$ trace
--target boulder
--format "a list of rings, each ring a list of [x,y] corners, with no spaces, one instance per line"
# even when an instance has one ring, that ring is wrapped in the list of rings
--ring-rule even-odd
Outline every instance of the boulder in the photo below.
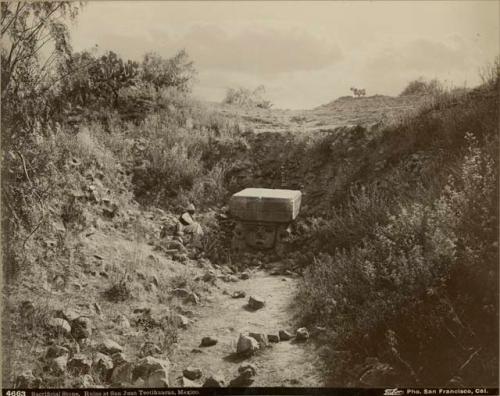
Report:
[[[209,337],[204,337],[202,338],[200,346],[205,347],[209,347],[217,344],[218,340],[212,337],[208,336]]]
[[[246,355],[250,355],[252,354],[259,349],[259,345],[258,341],[254,338],[241,334],[240,333],[239,339],[238,337],[236,352],[239,354]]]
[[[168,387],[169,385],[168,377],[170,368],[170,362],[166,359],[161,359],[149,356],[138,361],[133,371],[133,378],[134,383],[138,378],[142,378],[145,382],[144,387]]]
[[[255,366],[255,365],[249,363],[241,365],[238,369],[238,372],[241,373],[245,372],[250,371],[252,376],[254,376],[257,374],[257,370]]]
[[[86,374],[84,375],[79,377],[75,379],[72,383],[72,387],[75,388],[91,388],[95,387],[95,385],[94,380],[90,374]]]
[[[16,377],[15,384],[15,388],[27,389],[28,388],[39,388],[41,384],[41,380],[33,375],[32,371],[31,370],[27,370],[22,373]]]
[[[126,316],[122,314],[118,314],[114,320],[114,321],[120,328],[125,329],[130,329],[131,327],[130,322]]]
[[[279,343],[280,339],[280,338],[278,334],[268,334],[267,337],[268,341],[272,343]]]
[[[238,369],[239,373],[239,375],[231,381],[230,380],[229,386],[232,387],[246,387],[251,385],[254,381],[254,377],[256,373],[255,367],[251,365],[247,365],[252,367],[246,367],[242,366]]]
[[[219,375],[215,375],[207,378],[203,385],[203,387],[224,387],[226,384],[225,378]]]
[[[280,341],[287,341],[292,339],[293,337],[293,335],[289,332],[285,330],[280,330],[279,333],[279,337]]]
[[[198,379],[202,377],[202,373],[201,369],[192,367],[187,367],[187,368],[183,370],[183,376],[188,379],[190,380],[194,380]]]
[[[92,333],[92,323],[90,319],[86,317],[79,317],[72,321],[72,329],[71,333],[76,340],[85,339],[90,337]]]
[[[243,272],[239,275],[240,279],[245,280],[249,279],[250,277],[249,273],[247,272]]]
[[[50,365],[50,370],[56,374],[59,375],[63,374],[66,370],[68,362],[68,357],[67,355],[63,355],[51,360]]]
[[[66,308],[57,312],[56,313],[56,317],[58,317],[64,319],[70,323],[82,315],[74,309],[72,308]]]
[[[118,353],[123,351],[123,347],[116,342],[108,338],[106,338],[99,344],[98,349],[101,352],[108,355],[111,355],[115,353]]]
[[[248,335],[256,340],[261,348],[265,347],[269,345],[269,341],[268,340],[267,335],[260,333],[256,333],[250,332]]]
[[[248,303],[248,307],[253,310],[257,310],[263,308],[265,304],[265,300],[263,298],[256,296],[251,296],[249,299]]]
[[[69,356],[69,351],[67,348],[57,345],[52,345],[50,346],[49,346],[45,354],[45,358],[48,359],[54,359],[65,355]]]
[[[114,364],[112,358],[100,352],[96,352],[93,358],[92,369],[96,372],[102,377],[106,379],[110,375],[112,368],[113,370]]]
[[[68,370],[72,372],[74,375],[78,375],[87,374],[89,373],[92,366],[92,360],[88,357],[82,354],[79,354],[72,357],[68,363]]]
[[[309,333],[307,329],[308,328],[303,327],[296,330],[296,340],[299,341],[306,341],[309,337]]]
[[[162,351],[159,346],[155,344],[152,342],[148,341],[142,345],[140,351],[140,355],[144,357],[162,353]]]
[[[71,328],[70,324],[64,319],[60,318],[51,318],[48,322],[48,326],[55,330],[56,332],[61,333],[65,335],[69,335],[70,334],[72,329]]]
[[[109,381],[113,384],[120,384],[125,383],[127,384],[132,383],[132,374],[134,369],[134,365],[128,361],[123,363],[115,366],[113,370]]]

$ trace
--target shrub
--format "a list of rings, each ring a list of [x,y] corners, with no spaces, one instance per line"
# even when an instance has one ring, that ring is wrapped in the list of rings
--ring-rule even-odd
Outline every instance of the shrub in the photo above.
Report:
[[[265,87],[261,85],[252,91],[246,88],[237,88],[239,89],[229,88],[227,91],[223,103],[228,104],[232,104],[244,107],[256,107],[266,109],[272,108],[272,103],[268,100],[264,100],[263,96],[265,93]]]
[[[420,95],[433,95],[438,94],[443,91],[443,86],[439,81],[435,79],[427,81],[420,77],[420,78],[412,81],[408,83],[408,84],[403,90],[399,96]]]

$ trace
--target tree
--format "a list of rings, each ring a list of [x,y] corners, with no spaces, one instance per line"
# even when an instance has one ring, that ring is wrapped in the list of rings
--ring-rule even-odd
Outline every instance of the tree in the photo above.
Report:
[[[1,80],[2,122],[3,126],[8,125],[14,129],[16,125],[24,126],[34,119],[49,111],[46,96],[51,94],[59,77],[54,74],[54,65],[62,62],[70,56],[71,50],[69,39],[69,32],[66,21],[75,19],[83,3],[66,2],[1,2],[1,15],[0,19],[2,44],[1,51]]]
[[[191,83],[196,73],[193,64],[185,50],[181,50],[173,58],[165,59],[156,53],[152,52],[146,53],[142,62],[141,79],[145,82],[150,83],[158,90],[164,87],[173,87],[183,92],[188,92],[191,88]]]

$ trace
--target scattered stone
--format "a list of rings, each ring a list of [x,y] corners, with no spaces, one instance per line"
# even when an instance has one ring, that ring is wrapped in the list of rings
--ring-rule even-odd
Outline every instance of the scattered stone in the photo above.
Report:
[[[54,359],[65,355],[69,356],[69,351],[67,348],[57,345],[52,345],[50,346],[49,346],[46,352],[45,357],[47,359]]]
[[[57,312],[55,316],[64,319],[70,323],[82,315],[72,308],[67,308]]]
[[[161,359],[149,356],[138,361],[133,371],[133,376],[132,380],[135,382],[137,378],[142,378],[145,382],[144,387],[169,387],[169,382],[168,378],[170,367],[170,362],[166,359]]]
[[[216,376],[211,376],[207,378],[203,385],[203,387],[224,387],[226,384],[225,378],[219,375],[214,375]]]
[[[141,346],[140,353],[143,357],[149,356],[162,353],[162,350],[157,345],[152,342],[148,341]]]
[[[28,370],[17,376],[15,382],[15,388],[25,388],[23,389],[30,388],[39,388],[41,383],[40,379],[34,376],[31,370]]]
[[[121,364],[116,366],[115,367],[112,372],[110,380],[111,384],[132,383],[132,375],[134,367],[132,363],[128,362],[125,362]]]
[[[152,275],[152,283],[157,287],[159,287],[159,281],[157,276],[156,275]]]
[[[193,348],[191,351],[191,353],[203,353],[203,351],[201,349],[197,348]]]
[[[95,384],[93,379],[91,375],[90,374],[86,374],[82,376],[75,379],[72,383],[72,387],[75,388],[91,388],[95,387]]]
[[[278,334],[268,334],[267,337],[269,342],[274,343],[278,343],[280,342],[280,338]]]
[[[85,339],[90,337],[92,333],[92,323],[90,319],[86,317],[78,317],[78,318],[72,321],[72,330],[71,332],[73,336],[76,340]]]
[[[247,272],[242,272],[240,275],[240,279],[245,280],[249,279],[250,277],[249,273]]]
[[[205,282],[210,282],[212,283],[216,281],[217,277],[214,271],[213,270],[209,270],[203,275],[202,280]]]
[[[96,352],[93,358],[92,366],[93,370],[100,374],[104,378],[108,378],[109,375],[114,366],[112,358],[100,352]]]
[[[257,372],[255,365],[249,363],[241,365],[238,369],[238,373],[242,373],[246,371],[250,371],[252,374],[252,376],[255,376]]]
[[[78,354],[80,355],[75,355],[68,363],[68,368],[72,373],[76,375],[80,375],[89,373],[92,366],[92,360],[88,357],[82,354]]]
[[[63,374],[66,370],[67,365],[68,361],[68,357],[67,355],[63,355],[53,359],[50,363],[50,370],[56,374],[61,375],[59,374]]]
[[[246,355],[250,355],[252,354],[259,349],[259,344],[256,339],[242,334],[240,334],[239,339],[238,337],[236,352],[239,354]]]
[[[228,282],[237,282],[239,281],[238,277],[237,277],[234,275],[226,275],[225,281],[226,280]]]
[[[253,310],[257,310],[263,308],[265,304],[265,300],[260,297],[256,296],[251,296],[249,299],[248,303],[248,307]]]
[[[183,376],[190,380],[194,380],[198,379],[202,377],[202,373],[201,369],[197,368],[189,367],[183,370]]]
[[[254,382],[254,378],[253,378],[256,374],[256,370],[255,366],[248,364],[250,365],[244,365],[239,367],[238,371],[239,375],[229,383],[229,387],[243,387],[250,386]]]
[[[185,316],[181,314],[176,314],[175,319],[178,324],[178,327],[186,329],[191,321]]]
[[[118,314],[114,320],[114,321],[118,326],[124,329],[128,329],[131,328],[130,322],[127,317],[122,314]]]
[[[279,333],[279,337],[280,341],[287,341],[292,339],[293,337],[293,335],[289,332],[285,330],[280,330]]]
[[[195,293],[193,292],[188,296],[187,301],[188,301],[196,305],[199,305],[200,303],[200,299],[198,295]]]
[[[52,318],[48,321],[48,325],[56,331],[61,333],[65,335],[69,335],[71,332],[71,327],[69,323],[64,319],[60,318]]]
[[[250,331],[249,336],[253,338],[258,342],[260,347],[262,348],[268,346],[269,342],[267,337],[265,334],[259,333],[255,333],[251,332]]]
[[[296,333],[296,340],[299,341],[306,341],[309,337],[309,333],[307,329],[308,328],[303,327],[301,328],[299,328]]]
[[[208,337],[204,337],[202,338],[200,346],[203,347],[209,347],[217,344],[218,340],[209,336]]]
[[[234,298],[245,298],[246,296],[246,292],[242,291],[236,291],[232,293],[231,297]]]
[[[121,352],[123,351],[123,347],[116,342],[108,338],[104,339],[102,343],[98,346],[98,350],[108,355],[112,355],[112,354]]]

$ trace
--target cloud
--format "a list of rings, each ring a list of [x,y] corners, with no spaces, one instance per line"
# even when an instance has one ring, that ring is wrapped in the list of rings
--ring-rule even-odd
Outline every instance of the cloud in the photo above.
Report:
[[[153,48],[163,56],[171,56],[181,48],[185,48],[199,69],[212,69],[274,75],[294,71],[308,70],[309,71],[321,69],[342,59],[342,53],[338,45],[299,28],[290,27],[278,29],[267,27],[248,27],[233,32],[229,32],[215,25],[193,25],[183,34],[173,34],[165,30],[151,29],[140,37],[133,35],[106,34],[101,40],[103,46],[111,48],[126,56],[137,58],[149,48]]]

